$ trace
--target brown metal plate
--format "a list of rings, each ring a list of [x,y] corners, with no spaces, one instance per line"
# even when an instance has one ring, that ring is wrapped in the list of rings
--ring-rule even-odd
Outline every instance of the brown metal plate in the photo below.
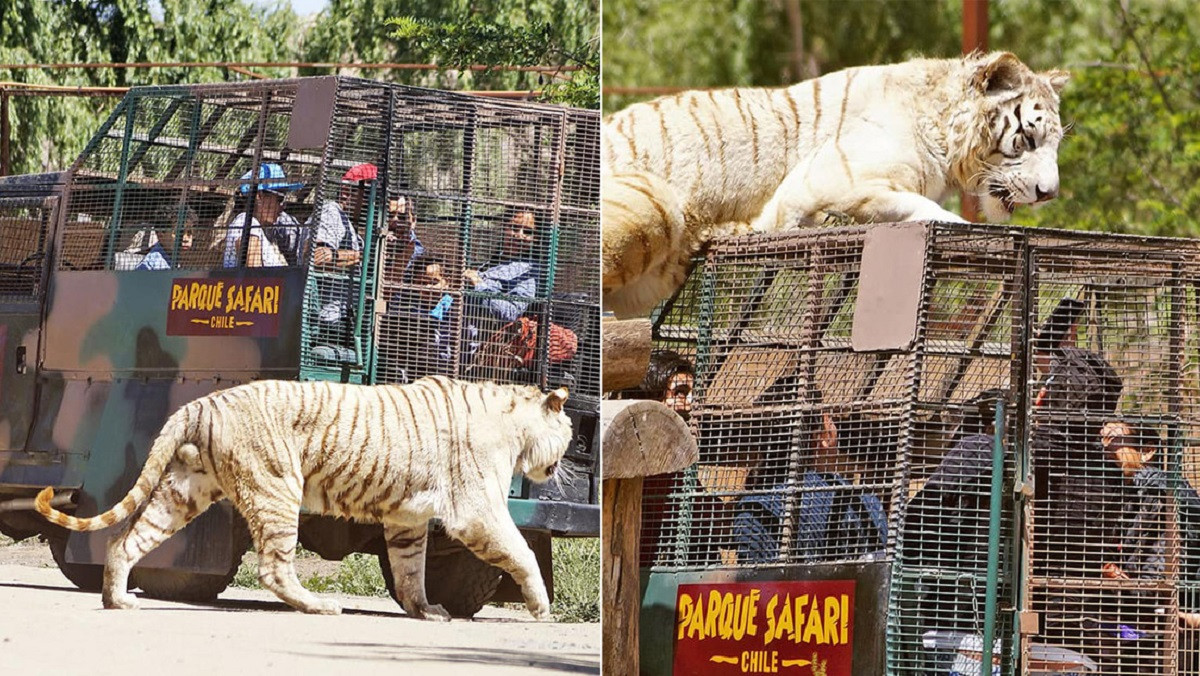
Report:
[[[924,223],[904,223],[878,226],[867,233],[865,238],[858,292],[851,335],[852,348],[856,351],[901,350],[910,348],[915,338],[923,278],[927,229]]]

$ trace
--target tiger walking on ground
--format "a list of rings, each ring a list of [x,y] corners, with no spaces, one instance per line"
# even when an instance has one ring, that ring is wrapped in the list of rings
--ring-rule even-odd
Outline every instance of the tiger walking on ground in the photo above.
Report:
[[[1035,73],[1011,53],[1000,52],[955,59],[918,59],[898,64],[852,68],[783,88],[747,88],[687,92],[633,105],[605,119],[602,145],[602,254],[604,307],[620,317],[643,315],[682,285],[692,257],[713,238],[749,232],[768,232],[819,224],[829,215],[862,223],[913,220],[964,221],[937,203],[956,188],[980,196],[984,216],[991,221],[1005,221],[1017,205],[1049,201],[1059,193],[1057,152],[1063,133],[1059,118],[1059,94],[1070,76],[1062,70]]]
[[[439,517],[446,532],[464,543],[479,558],[508,572],[521,587],[529,611],[537,620],[550,617],[548,596],[535,556],[508,513],[506,496],[515,470],[538,482],[550,480],[573,439],[572,423],[563,408],[568,393],[564,387],[544,395],[537,387],[462,382],[443,377],[427,377],[405,386],[365,386],[318,382],[260,381],[213,393],[184,405],[169,418],[156,439],[141,474],[126,496],[108,511],[90,518],[76,518],[50,507],[51,487],[37,495],[36,510],[52,522],[75,531],[97,531],[133,516],[109,542],[102,595],[105,608],[135,608],[138,601],[126,590],[131,569],[138,561],[218,500],[227,497],[247,521],[259,558],[259,581],[292,607],[311,613],[338,614],[338,602],[319,598],[301,586],[293,566],[300,510],[383,524],[397,600],[411,617],[448,621],[446,610],[428,602],[425,592],[425,552],[429,519]]]

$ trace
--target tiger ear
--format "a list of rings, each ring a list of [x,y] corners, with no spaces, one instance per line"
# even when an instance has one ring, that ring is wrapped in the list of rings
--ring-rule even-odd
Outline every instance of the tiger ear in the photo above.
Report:
[[[1060,94],[1065,87],[1071,76],[1069,71],[1058,69],[1054,69],[1040,74],[1046,78],[1056,94]]]
[[[971,75],[971,85],[980,92],[986,94],[1019,89],[1024,75],[1028,72],[1028,68],[1013,54],[1009,52],[999,52],[983,56],[980,61],[976,62],[974,71]]]
[[[561,412],[564,404],[568,397],[569,392],[567,387],[561,387],[545,395],[544,406],[551,411],[555,413]]]

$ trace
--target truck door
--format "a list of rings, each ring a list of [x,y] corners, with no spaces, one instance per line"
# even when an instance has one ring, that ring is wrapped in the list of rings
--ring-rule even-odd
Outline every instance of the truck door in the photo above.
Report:
[[[7,483],[24,483],[13,473],[21,473],[21,461],[36,410],[37,396],[37,358],[40,333],[40,318],[45,286],[46,250],[50,225],[59,198],[47,186],[12,188],[10,180],[0,183],[0,479]]]

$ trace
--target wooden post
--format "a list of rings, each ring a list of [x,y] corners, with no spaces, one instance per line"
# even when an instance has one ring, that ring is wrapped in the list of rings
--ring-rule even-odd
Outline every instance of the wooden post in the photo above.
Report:
[[[602,324],[602,346],[603,352],[602,374],[603,390],[613,391],[636,387],[644,378],[650,357],[651,349],[651,325],[649,319],[620,320],[605,318]]]
[[[639,551],[643,477],[677,471],[694,463],[698,456],[697,446],[685,422],[670,408],[661,402],[641,400],[603,401],[601,410],[603,503],[602,507],[603,611],[603,662],[606,674],[617,676],[637,676],[639,672],[639,620],[640,606]]]
[[[10,98],[5,88],[0,87],[0,176],[8,176],[11,170],[10,159],[10,142],[11,128],[9,112],[9,104]]]

